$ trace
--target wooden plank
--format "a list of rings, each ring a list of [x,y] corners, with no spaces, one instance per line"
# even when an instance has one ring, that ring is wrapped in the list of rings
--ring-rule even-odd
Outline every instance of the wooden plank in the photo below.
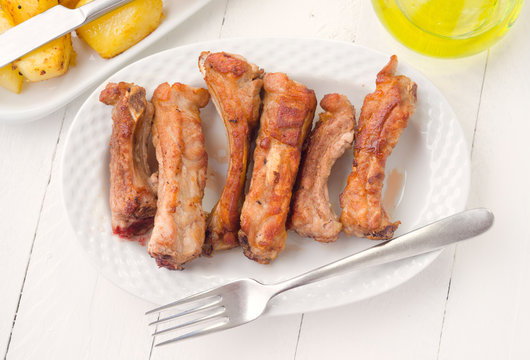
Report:
[[[267,357],[281,358],[302,358],[344,358],[346,354],[360,354],[375,358],[395,358],[398,351],[411,358],[435,358],[437,347],[452,260],[452,251],[447,252],[420,275],[401,287],[373,299],[339,309],[305,315],[299,345],[295,351],[300,316],[264,319],[234,330],[151,351],[151,345],[143,313],[150,305],[123,292],[102,278],[91,268],[69,229],[65,227],[64,213],[59,202],[58,171],[55,163],[54,170],[45,203],[10,348],[9,358],[78,358],[80,353],[87,358],[148,358],[159,359],[179,357],[194,359],[213,355],[217,358],[233,358],[235,354],[256,358]],[[451,62],[424,58],[403,48],[381,28],[374,30],[376,20],[367,2],[363,2],[365,9],[359,12],[358,2],[338,1],[330,5],[320,1],[285,1],[253,2],[232,0],[213,2],[149,50],[161,49],[189,42],[212,39],[218,36],[308,36],[351,40],[390,52],[397,52],[400,58],[423,71],[446,95],[462,121],[468,141],[472,139],[486,55]],[[528,321],[519,320],[513,331],[527,331]],[[68,125],[79,105],[79,101],[68,109]],[[512,355],[524,354],[522,346],[512,346]],[[527,292],[523,291],[520,300],[528,299]],[[514,335],[515,343],[525,337]],[[455,316],[451,326],[459,326]],[[24,198],[27,205],[35,199]],[[12,218],[11,211],[3,218]]]
[[[439,332],[443,317],[443,311],[449,278],[446,274],[452,263],[453,255],[452,249],[447,249],[427,269],[406,283],[388,292],[367,300],[330,310],[304,314],[296,360],[315,359],[349,359],[359,356],[365,359],[435,359],[439,342]]]
[[[288,316],[262,318],[240,327],[194,339],[191,339],[174,344],[154,348],[151,359],[161,360],[178,358],[185,359],[217,359],[221,360],[240,359],[266,360],[271,359],[294,359],[300,321],[300,315],[290,315]]]
[[[453,261],[454,247],[447,250],[429,267],[413,279],[392,291],[369,300],[325,312],[305,314],[300,334],[300,339],[296,359],[339,358],[348,358],[361,354],[365,357],[377,359],[381,358],[404,359],[435,359],[437,355]],[[462,125],[466,139],[471,142],[480,99],[480,93],[487,54],[483,53],[473,57],[448,61],[422,56],[408,49],[392,38],[379,22],[369,2],[363,2],[355,43],[398,55],[399,59],[422,71],[444,94],[455,111]]]
[[[90,359],[114,358],[143,359],[149,358],[152,342],[144,314],[152,305],[123,291],[99,276],[76,241],[67,221],[61,201],[60,186],[60,160],[67,131],[77,111],[89,91],[67,107],[66,119],[61,136],[48,190],[44,204],[18,315],[13,332],[8,358],[17,359],[21,358],[74,359],[80,356]],[[226,3],[219,1],[214,1],[199,12],[168,36],[175,42],[172,46],[218,35]],[[20,192],[29,190],[35,179],[26,173],[27,186],[19,186]],[[31,204],[35,200],[24,197],[22,204]],[[8,292],[17,296],[20,288]],[[50,118],[41,121],[44,125],[54,119]],[[31,145],[33,136],[30,140],[21,143]],[[48,135],[36,132],[34,137]],[[26,129],[20,134],[32,133]],[[52,141],[55,146],[57,137]]]
[[[311,37],[355,41],[356,25],[358,20],[361,0],[337,0],[330,2],[315,0],[279,0],[257,1],[231,0],[228,4],[224,25],[221,32],[221,37],[275,37]]]
[[[87,260],[67,222],[60,194],[60,160],[63,151],[66,130],[84,98],[80,98],[69,106],[66,115],[67,120],[62,132],[50,183],[46,195],[18,314],[7,358],[77,358],[81,352],[89,358],[102,358],[102,354],[118,357],[122,354],[128,354],[131,359],[141,358],[139,350],[143,350],[144,355],[148,354],[150,345],[141,312],[146,303],[127,294],[98,277],[97,273]],[[101,296],[101,288],[106,290],[105,296]],[[135,338],[134,342],[128,341],[129,338]]]
[[[530,163],[528,159],[528,136],[530,125],[525,101],[530,98],[528,58],[530,60],[530,44],[527,39],[530,29],[530,7],[526,6],[522,10],[520,18],[505,39],[491,49],[486,74],[472,157],[473,178],[470,205],[488,207],[494,212],[496,219],[494,227],[478,241],[466,243],[457,249],[454,270],[440,350],[440,359],[470,358],[477,359],[530,359],[530,349],[528,342],[530,311],[527,305],[530,300],[530,239],[526,226],[529,220],[530,193],[527,188],[530,181]]]
[[[0,180],[0,196],[3,204],[0,208],[0,226],[4,234],[3,239],[0,243],[0,261],[4,274],[0,283],[0,354],[5,354],[10,339],[13,322],[17,310],[28,263],[44,196],[50,176],[52,158],[54,158],[57,140],[64,114],[64,110],[60,110],[49,116],[46,121],[17,125],[0,125],[0,166],[2,173]]]

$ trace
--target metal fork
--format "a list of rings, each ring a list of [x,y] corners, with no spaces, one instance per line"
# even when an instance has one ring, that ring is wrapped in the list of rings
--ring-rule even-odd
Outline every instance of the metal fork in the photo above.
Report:
[[[488,209],[471,209],[435,222],[391,240],[386,241],[362,251],[285,281],[273,284],[264,284],[252,279],[246,279],[238,280],[217,288],[199,293],[154,309],[145,314],[150,314],[175,307],[186,306],[186,309],[176,314],[158,319],[148,325],[154,325],[173,320],[180,320],[184,317],[195,316],[192,320],[185,321],[165,329],[156,331],[153,336],[158,335],[179,329],[188,329],[197,325],[204,324],[209,324],[196,330],[191,330],[182,335],[166,341],[160,342],[156,346],[164,345],[184,339],[232,328],[247,323],[256,319],[264,312],[270,299],[285,291],[333,276],[345,271],[382,264],[433,251],[454,243],[474,237],[488,230],[493,223],[494,216]]]

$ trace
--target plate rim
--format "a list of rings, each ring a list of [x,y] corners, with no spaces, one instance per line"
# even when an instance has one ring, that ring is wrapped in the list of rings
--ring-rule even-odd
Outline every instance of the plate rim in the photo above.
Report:
[[[73,223],[66,202],[64,188],[64,165],[67,154],[64,150],[68,148],[71,139],[71,135],[80,119],[81,111],[88,105],[92,95],[105,85],[109,79],[127,71],[138,62],[147,61],[153,57],[167,53],[192,47],[215,45],[217,46],[222,43],[262,41],[314,41],[324,43],[334,43],[340,46],[353,46],[389,58],[391,54],[362,45],[342,40],[305,37],[284,37],[274,36],[256,37],[234,37],[196,42],[178,46],[148,55],[131,63],[110,75],[89,94],[77,112],[68,130],[62,154],[60,167],[61,185],[61,200],[67,216],[69,224],[80,247],[86,252],[73,227]],[[466,155],[465,162],[462,167],[465,171],[465,181],[462,185],[463,191],[462,207],[455,211],[461,211],[465,209],[468,200],[471,180],[470,152],[468,143],[464,135],[463,128],[456,113],[442,92],[419,70],[406,62],[399,60],[401,64],[419,74],[430,83],[438,98],[443,102],[446,109],[450,111],[450,115],[454,117],[457,131],[461,136]],[[425,270],[445,249],[441,249],[415,256],[409,259],[422,258],[425,264],[417,271],[402,277],[400,281],[395,282],[385,288],[379,289],[368,295],[352,301],[346,299],[330,306],[303,310],[303,313],[321,311],[343,306],[372,298],[387,292],[407,282]],[[88,256],[96,271],[119,288],[136,297],[151,303],[152,301],[129,290],[115,279],[103,273],[92,256]],[[268,307],[263,316],[280,316],[289,314],[302,313],[293,311],[283,311],[277,308],[272,313]]]

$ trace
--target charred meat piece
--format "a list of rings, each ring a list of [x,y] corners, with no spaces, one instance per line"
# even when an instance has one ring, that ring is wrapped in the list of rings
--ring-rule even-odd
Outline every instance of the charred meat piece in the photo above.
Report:
[[[337,94],[329,94],[324,96],[320,104],[325,111],[319,115],[319,120],[311,133],[305,149],[298,179],[298,187],[294,193],[291,208],[290,226],[301,236],[311,237],[320,242],[331,242],[337,240],[342,227],[338,217],[334,212],[330,203],[327,183],[334,163],[352,144],[354,135],[355,115],[355,109],[345,96]]]
[[[122,237],[128,238],[146,233],[153,225],[153,221],[156,210],[156,202],[154,186],[149,178],[151,174],[147,161],[147,147],[153,119],[153,107],[151,103],[147,102],[145,89],[130,83],[120,82],[119,84],[109,83],[100,95],[100,101],[108,105],[114,105],[112,113],[113,124],[110,145],[110,206],[112,218],[112,228],[114,233]]]
[[[243,202],[247,163],[252,133],[258,122],[261,101],[260,94],[263,83],[261,79],[263,71],[253,64],[249,63],[241,56],[222,52],[216,53],[203,52],[199,59],[199,66],[219,114],[225,125],[229,142],[229,165],[225,184],[220,198],[208,216],[207,223],[206,237],[203,249],[205,255],[210,256],[217,250],[229,249],[239,245],[237,235],[240,225],[239,221],[241,208]]]
[[[359,121],[355,131],[354,159],[352,169],[347,181],[347,185],[339,200],[343,210],[340,218],[346,234],[373,239],[391,239],[400,222],[398,221],[391,223],[382,205],[381,200],[386,160],[396,145],[403,130],[407,125],[416,108],[416,84],[404,75],[396,76],[395,74],[398,63],[397,58],[394,54],[386,66],[378,73],[376,83],[376,90],[365,97]]]
[[[152,99],[155,109],[155,116],[153,128],[153,140],[159,165],[158,186],[158,208],[156,214],[154,228],[148,246],[148,252],[156,261],[159,266],[171,269],[182,269],[183,265],[200,255],[204,240],[205,228],[205,215],[202,209],[202,202],[206,180],[207,160],[199,109],[207,105],[209,98],[207,89],[195,88],[178,83],[171,85],[163,83],[155,91]]]
[[[260,121],[260,127],[255,147],[253,171],[250,188],[243,205],[241,216],[241,229],[239,233],[239,240],[247,257],[260,263],[269,263],[283,250],[287,234],[285,226],[294,183],[297,175],[303,143],[311,128],[316,104],[314,91],[297,82],[290,80],[284,73],[267,73],[264,78],[264,86],[265,92],[263,112]]]

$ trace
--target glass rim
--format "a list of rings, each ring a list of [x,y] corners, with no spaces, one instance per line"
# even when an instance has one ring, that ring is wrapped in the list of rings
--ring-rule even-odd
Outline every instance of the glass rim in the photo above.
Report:
[[[497,21],[493,22],[487,24],[487,26],[482,25],[476,29],[467,32],[462,34],[454,35],[445,35],[436,33],[428,29],[423,28],[411,19],[401,6],[400,0],[394,0],[398,9],[401,13],[410,23],[421,31],[427,33],[432,36],[445,39],[464,40],[478,36],[496,27],[500,24],[506,21],[513,21],[513,16],[517,17],[518,13],[517,9],[521,7],[517,6],[525,0],[508,0],[509,5],[504,9],[503,14],[500,15]],[[496,3],[499,5],[501,2]]]

